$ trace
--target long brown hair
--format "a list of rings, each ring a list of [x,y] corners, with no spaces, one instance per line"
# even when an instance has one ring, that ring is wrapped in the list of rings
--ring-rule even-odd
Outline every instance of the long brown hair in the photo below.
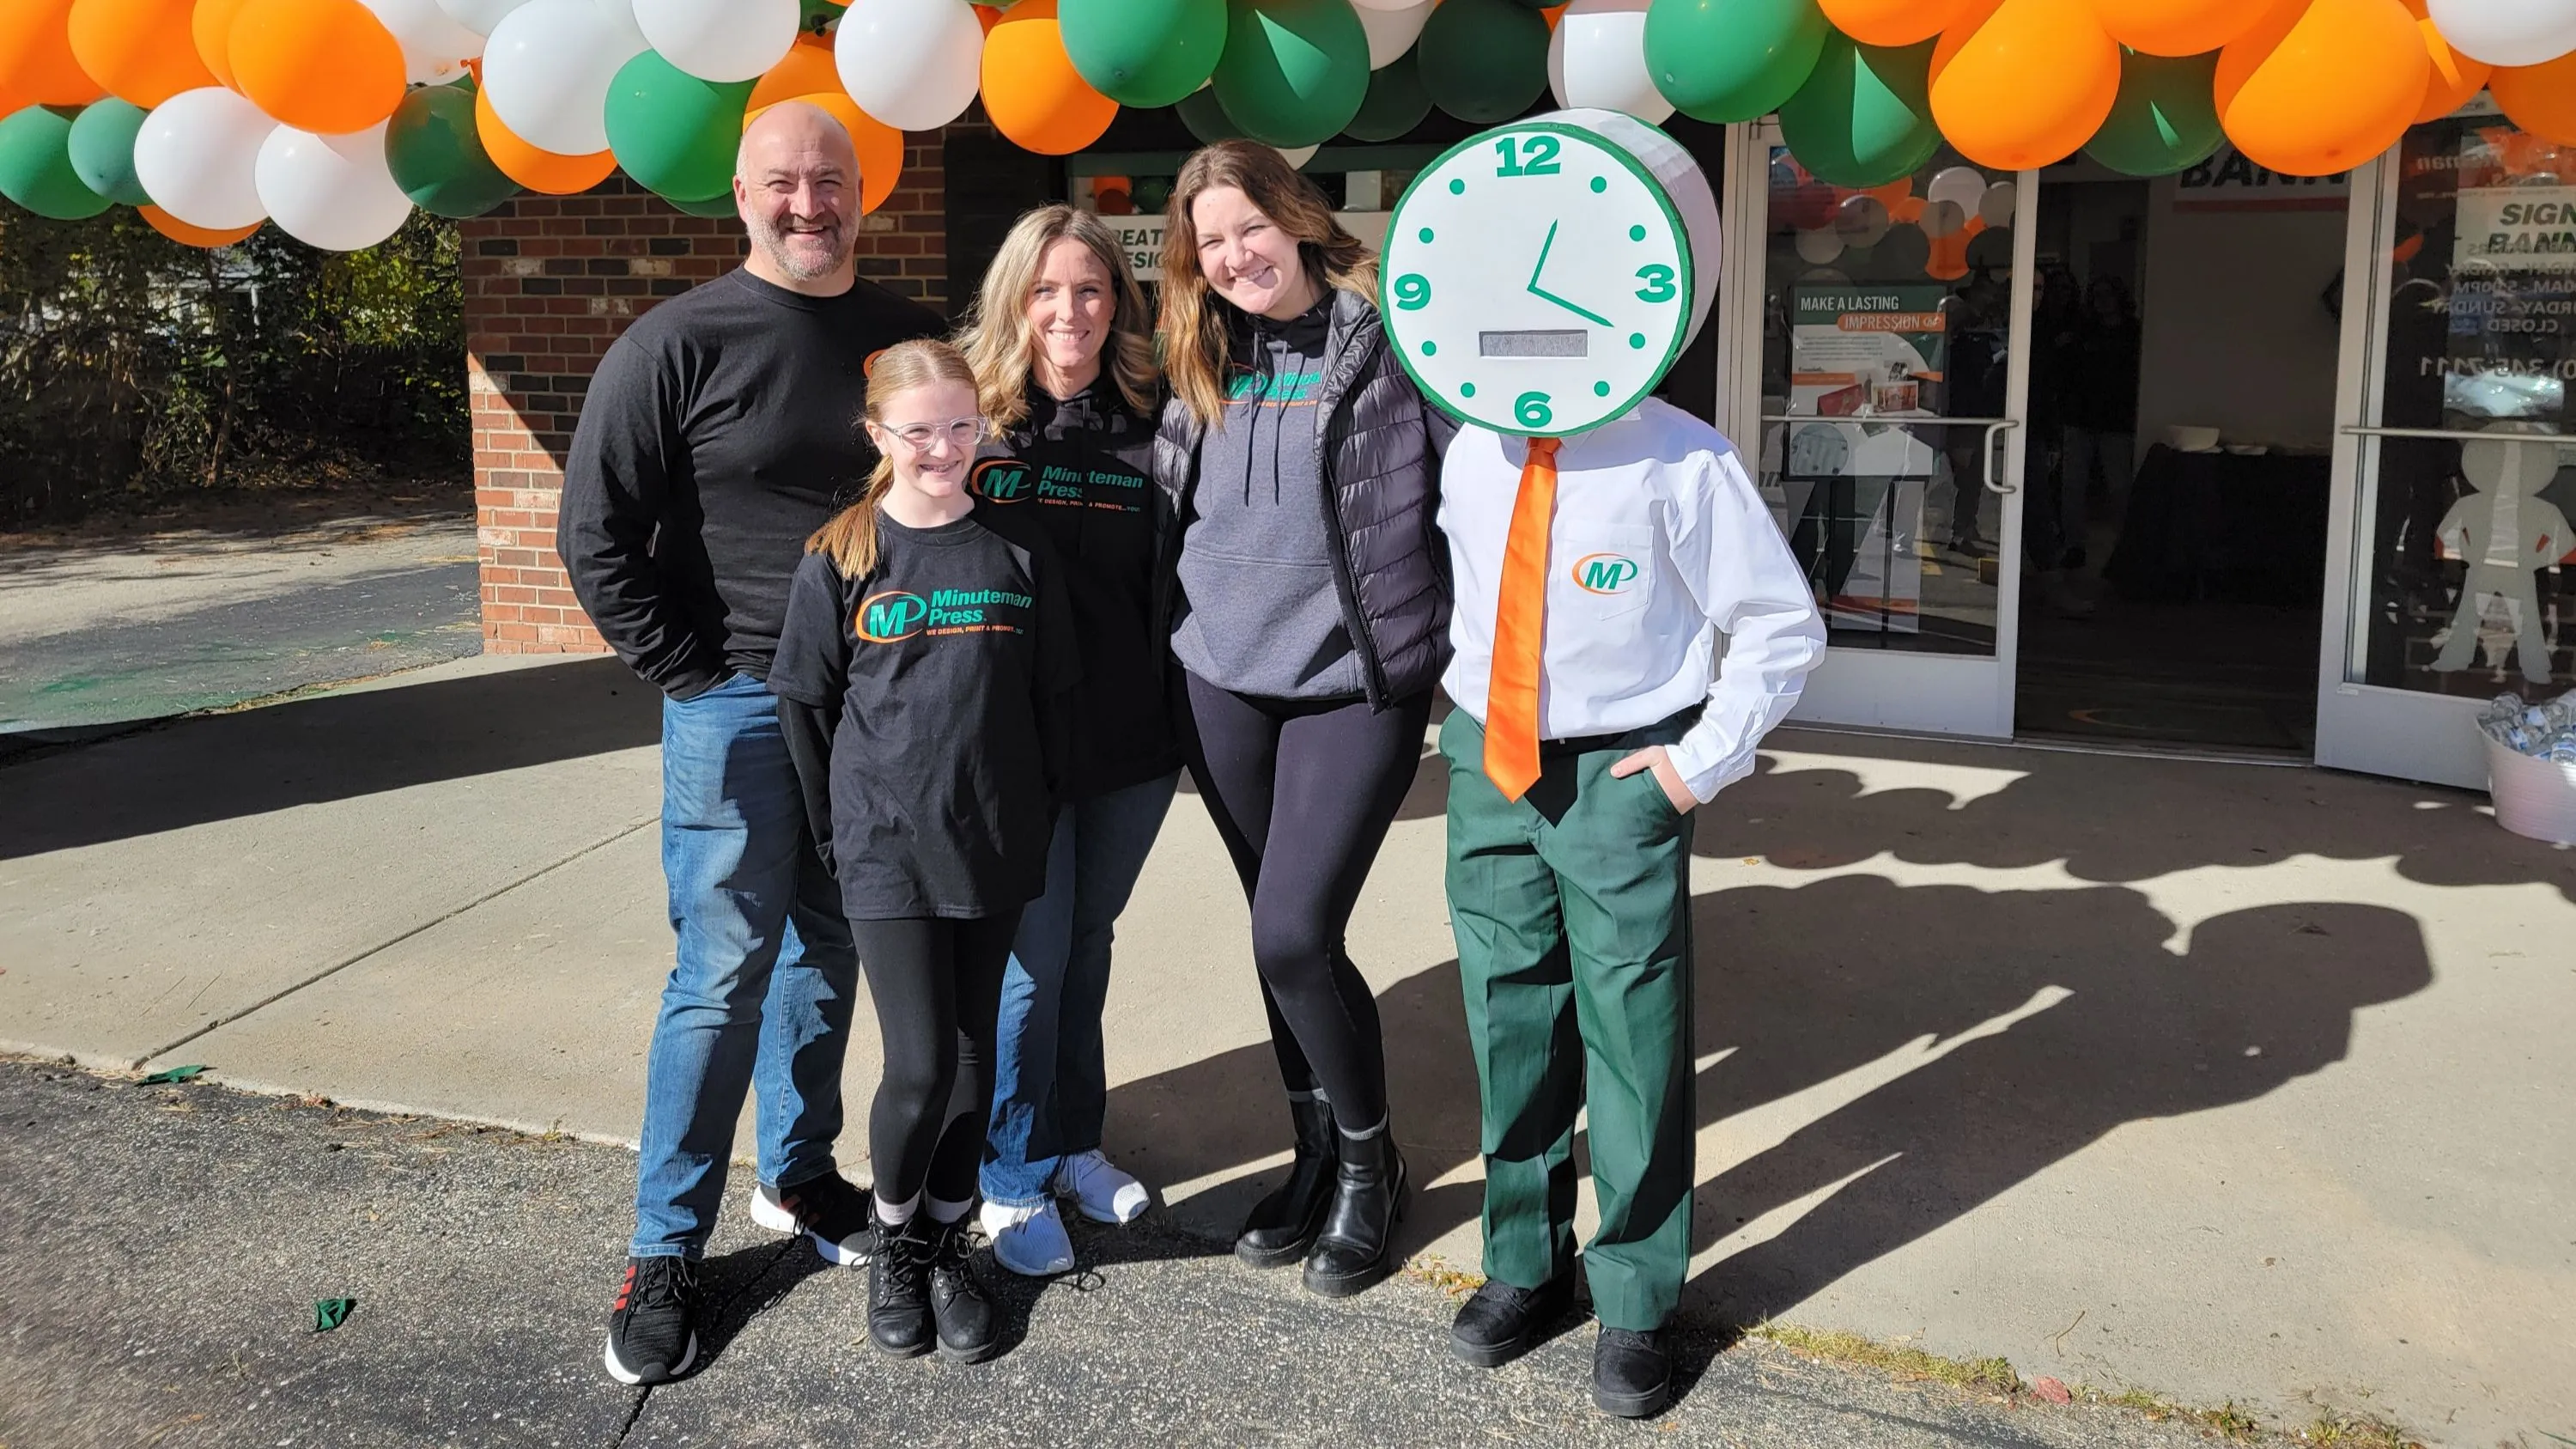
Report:
[[[1175,183],[1168,207],[1162,265],[1162,308],[1159,325],[1165,374],[1173,390],[1203,427],[1214,424],[1225,406],[1224,379],[1230,356],[1227,317],[1232,305],[1214,297],[1200,268],[1192,210],[1196,198],[1210,189],[1237,188],[1275,224],[1297,240],[1303,271],[1320,285],[1349,292],[1375,305],[1378,264],[1363,242],[1336,223],[1326,196],[1272,147],[1250,140],[1228,140],[1203,148],[1187,159]]]
[[[1027,390],[1038,344],[1028,320],[1028,305],[1047,251],[1059,240],[1077,241],[1091,252],[1110,280],[1113,314],[1103,365],[1132,409],[1150,417],[1158,380],[1149,314],[1122,247],[1098,216],[1058,202],[1024,213],[1011,229],[989,267],[956,342],[976,371],[983,413],[996,429],[1012,427],[1027,416]]]
[[[976,375],[963,354],[947,342],[929,338],[900,343],[878,354],[869,365],[864,421],[883,425],[886,400],[917,388],[951,382],[975,389]],[[843,509],[807,539],[806,552],[826,554],[845,580],[858,580],[874,570],[879,559],[878,508],[893,479],[894,467],[891,457],[882,450],[858,501]]]

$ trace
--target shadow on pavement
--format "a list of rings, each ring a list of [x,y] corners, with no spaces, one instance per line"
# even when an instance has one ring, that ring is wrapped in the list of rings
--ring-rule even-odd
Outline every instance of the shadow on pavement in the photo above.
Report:
[[[651,745],[658,743],[660,696],[615,659],[512,669],[296,700],[235,713],[188,717],[142,734],[0,766],[0,859],[11,859],[159,833],[217,821]]]

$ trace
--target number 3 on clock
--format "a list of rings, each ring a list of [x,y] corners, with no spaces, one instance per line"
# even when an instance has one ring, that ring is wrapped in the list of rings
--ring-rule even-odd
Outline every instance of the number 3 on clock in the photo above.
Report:
[[[1516,151],[1516,137],[1505,136],[1493,144],[1503,160],[1496,173],[1500,178],[1560,174],[1561,166],[1557,160],[1561,145],[1555,136],[1542,133],[1524,138]]]
[[[1671,301],[1677,294],[1674,268],[1659,264],[1651,264],[1637,270],[1636,277],[1645,284],[1636,294],[1640,300],[1651,302]]]

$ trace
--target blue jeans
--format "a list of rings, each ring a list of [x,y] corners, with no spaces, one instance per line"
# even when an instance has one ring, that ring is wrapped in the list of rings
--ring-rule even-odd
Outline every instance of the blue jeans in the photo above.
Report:
[[[678,961],[666,983],[648,1057],[632,1255],[701,1257],[716,1222],[739,1112],[747,1089],[755,1095],[760,1179],[784,1187],[835,1170],[832,1148],[842,1126],[840,1079],[858,973],[856,955],[835,884],[808,837],[799,787],[783,741],[774,698],[760,681],[740,673],[688,701],[664,700],[662,847]]]
[[[1058,813],[1050,849],[1046,891],[1023,912],[1001,996],[995,1095],[981,1185],[986,1201],[1005,1206],[1034,1206],[1045,1200],[1060,1158],[1099,1148],[1105,1115],[1106,1075],[1102,1020],[1110,973],[1113,925],[1129,898],[1176,791],[1177,772],[1068,806]]]

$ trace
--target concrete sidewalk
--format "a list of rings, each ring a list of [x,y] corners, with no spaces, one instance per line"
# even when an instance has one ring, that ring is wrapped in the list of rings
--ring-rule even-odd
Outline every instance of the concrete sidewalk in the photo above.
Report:
[[[2576,855],[2504,835],[2471,796],[2327,774],[1783,731],[1754,778],[1702,813],[1695,880],[1702,965],[1699,1190],[1691,1312],[1739,1322],[1771,1314],[2096,1385],[2248,1406],[2292,1426],[2331,1410],[2385,1415],[2432,1442],[2480,1446],[2576,1438],[2576,1131],[2566,1118],[2576,1065]],[[0,769],[0,1046],[105,1065],[208,1063],[228,1082],[624,1141],[635,1130],[645,1041],[670,950],[657,859],[656,699],[610,660],[523,667],[479,659],[249,713],[205,718]],[[1109,1019],[1112,1153],[1162,1189],[1175,1228],[1221,1234],[1285,1159],[1286,1135],[1236,888],[1204,813],[1184,794],[1123,924]],[[1355,919],[1351,950],[1381,994],[1399,1136],[1426,1190],[1406,1226],[1421,1261],[1476,1267],[1476,1102],[1440,888],[1440,772],[1428,760]],[[850,1058],[854,1092],[876,1072],[875,1031],[862,1012]]]

